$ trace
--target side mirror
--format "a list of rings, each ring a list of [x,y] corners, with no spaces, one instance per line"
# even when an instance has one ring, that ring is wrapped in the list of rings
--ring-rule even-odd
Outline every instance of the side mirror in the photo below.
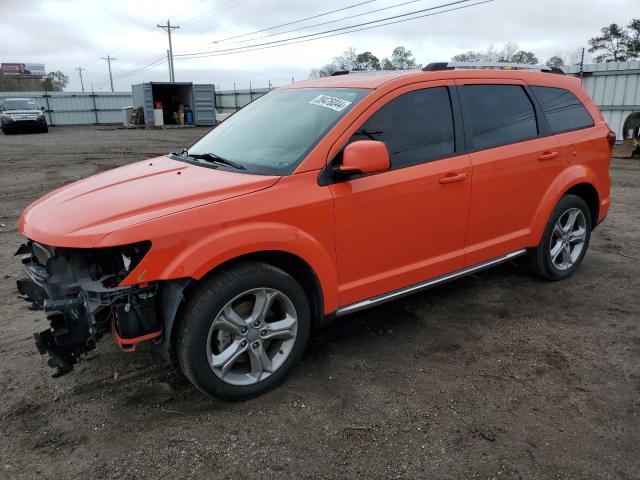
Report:
[[[371,140],[360,140],[350,144],[344,148],[342,165],[338,167],[339,172],[345,174],[351,174],[364,173],[362,174],[374,173],[389,170],[390,166],[389,154],[385,144],[383,142]]]

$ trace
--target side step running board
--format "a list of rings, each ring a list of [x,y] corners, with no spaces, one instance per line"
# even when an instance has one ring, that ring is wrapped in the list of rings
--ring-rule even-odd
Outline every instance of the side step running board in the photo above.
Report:
[[[416,284],[358,302],[339,308],[336,312],[336,316],[340,317],[346,315],[371,307],[429,288],[493,266],[509,261],[526,253],[525,248],[494,259],[441,276]]]

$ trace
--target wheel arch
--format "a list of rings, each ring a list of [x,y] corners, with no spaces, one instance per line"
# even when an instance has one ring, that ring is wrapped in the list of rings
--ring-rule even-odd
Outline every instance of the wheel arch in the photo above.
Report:
[[[563,195],[572,194],[582,198],[587,204],[590,209],[592,230],[594,229],[598,221],[599,215],[600,202],[599,195],[595,187],[591,183],[583,182],[574,185],[564,192]]]
[[[592,224],[592,230],[596,226],[600,213],[600,204],[601,196],[599,193],[599,183],[598,178],[593,170],[583,165],[575,165],[567,169],[552,182],[540,203],[532,222],[530,247],[535,247],[539,243],[550,215],[553,210],[562,197],[567,194],[574,194],[584,199],[590,209]]]
[[[319,279],[313,268],[301,257],[289,252],[281,250],[263,250],[245,254],[232,258],[214,267],[199,279],[185,283],[181,292],[182,300],[170,322],[166,322],[165,327],[166,340],[164,344],[165,352],[172,360],[175,353],[175,346],[186,302],[184,300],[195,294],[201,285],[214,275],[224,269],[247,262],[262,262],[278,268],[286,272],[300,284],[310,301],[313,326],[318,327],[323,325],[326,318],[324,310],[324,293]]]

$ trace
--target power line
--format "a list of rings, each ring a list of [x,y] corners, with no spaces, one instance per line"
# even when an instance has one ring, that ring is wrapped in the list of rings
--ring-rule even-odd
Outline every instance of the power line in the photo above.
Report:
[[[275,45],[253,48],[246,47],[246,49],[242,51],[236,52],[216,53],[204,55],[200,57],[190,57],[193,58],[200,58],[216,56],[222,56],[267,49],[294,44],[303,43],[316,40],[338,36],[361,31],[368,30],[385,26],[437,15],[457,10],[461,10],[475,6],[493,2],[496,0],[484,0],[475,3],[458,7],[441,10],[442,11],[417,16],[412,18],[397,20],[378,25],[359,28],[345,32],[334,33],[314,38],[287,42],[279,45]]]
[[[330,11],[293,21],[263,29],[239,35],[229,37],[218,40],[210,43],[221,43],[230,40],[268,31],[287,26],[328,15],[353,8],[374,2],[378,0],[368,0],[358,3],[354,4],[334,10]]]
[[[326,38],[354,32],[376,28],[383,26],[435,15],[451,11],[467,8],[478,5],[495,1],[496,0],[485,0],[473,4],[463,5],[438,12],[421,15],[410,18],[404,18],[412,15],[416,15],[420,13],[436,10],[461,4],[465,4],[473,0],[458,0],[455,1],[398,15],[383,18],[357,24],[299,36],[286,39],[267,42],[241,47],[183,54],[176,54],[176,57],[185,58],[199,58],[258,50],[308,41],[317,39],[312,37]],[[378,25],[373,24],[387,21],[390,20],[396,20]]]
[[[106,58],[101,56],[102,60],[103,60],[107,61],[108,65],[109,75],[110,81],[111,91],[114,92],[113,82],[113,78],[111,68],[111,61],[115,61],[117,59],[113,57],[112,57],[108,54]]]
[[[375,13],[392,9],[425,0],[411,0],[381,8],[372,10],[358,14],[318,23],[295,28],[295,29],[286,30],[282,32],[273,33],[266,35],[249,39],[230,42],[232,44],[244,43],[270,37],[282,35],[302,30],[307,29],[351,19],[368,15]]]
[[[151,57],[138,63],[134,64],[130,66],[130,69],[135,69],[139,67],[142,67],[148,64],[158,60],[160,59],[164,59],[167,57],[163,54],[159,55],[157,55],[153,57]]]
[[[494,0],[486,0],[421,15],[415,14],[427,11],[465,3],[473,0],[460,0],[400,15],[393,16],[367,22],[305,35],[269,42],[228,49],[224,49],[186,54],[175,54],[174,57],[185,58],[201,58],[213,56],[220,56],[266,49],[317,40],[371,29],[422,18],[493,2]],[[169,60],[163,55],[159,55],[134,65],[132,70],[116,75],[116,78],[122,78],[138,74],[156,67]],[[291,24],[303,21],[305,19],[288,23]],[[417,15],[410,18],[402,18],[410,15]],[[252,32],[241,36],[249,35],[257,32]],[[339,10],[354,7],[350,6]],[[362,3],[370,3],[374,0]],[[262,29],[265,31],[270,29]]]
[[[163,56],[155,61],[145,66],[116,75],[116,78],[123,78],[141,73],[148,70],[152,69],[168,61],[167,57]]]
[[[175,74],[173,60],[173,55],[171,35],[171,31],[174,29],[178,29],[181,27],[178,25],[173,27],[170,23],[170,20],[167,20],[167,25],[162,25],[158,24],[157,27],[163,29],[168,33],[169,49],[169,74],[171,82],[175,82]]]
[[[189,26],[199,22],[216,14],[219,14],[234,8],[243,3],[247,0],[238,0],[236,1],[232,0],[232,1],[221,7],[203,15],[197,16],[190,19],[184,22],[183,22],[185,26]]]

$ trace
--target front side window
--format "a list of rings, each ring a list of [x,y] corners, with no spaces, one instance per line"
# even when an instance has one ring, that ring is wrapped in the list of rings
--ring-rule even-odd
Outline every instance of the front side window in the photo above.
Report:
[[[249,104],[223,122],[204,137],[189,148],[188,155],[204,155],[211,154],[241,165],[246,172],[280,175],[290,174],[309,152],[338,121],[371,90],[366,89],[322,88],[303,88],[301,89],[283,89],[275,90]]]
[[[477,150],[490,148],[513,143],[533,138],[539,134],[533,104],[523,88],[517,85],[464,85],[462,90],[466,103],[473,136],[473,148]]]
[[[15,99],[9,99],[5,100],[3,108],[5,111],[9,111],[28,110],[28,111],[39,110],[38,106],[35,102],[31,100]]]
[[[373,114],[352,137],[350,141],[373,139],[384,142],[388,149],[392,168],[399,168],[432,160],[453,154],[455,150],[454,125],[448,87],[434,87],[406,93],[390,101]]]
[[[554,134],[590,127],[594,125],[593,120],[584,106],[572,93],[562,88],[532,86],[530,87],[537,99],[545,115],[551,129]]]

